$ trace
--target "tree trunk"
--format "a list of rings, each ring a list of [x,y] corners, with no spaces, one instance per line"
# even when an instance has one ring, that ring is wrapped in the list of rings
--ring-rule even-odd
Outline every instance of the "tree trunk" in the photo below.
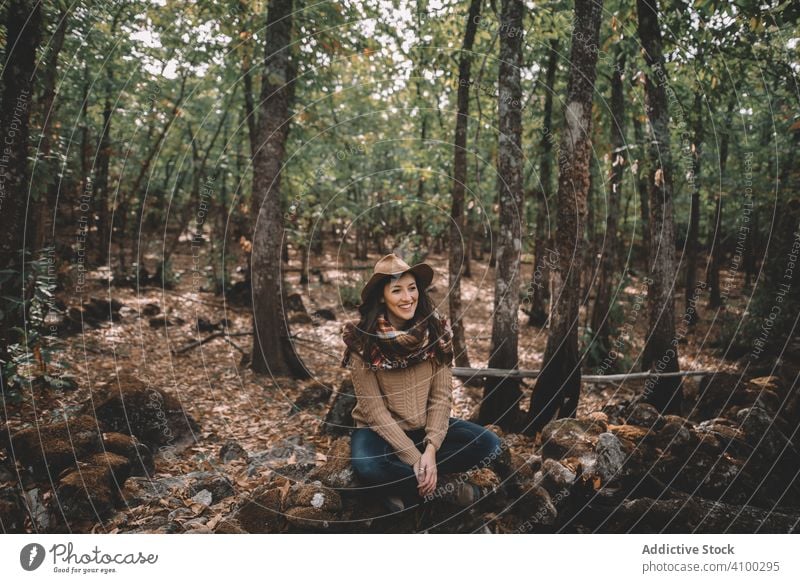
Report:
[[[89,221],[89,225],[96,225],[96,230],[92,240],[92,247],[94,251],[94,261],[98,264],[102,263],[102,258],[110,255],[110,236],[111,231],[109,207],[110,203],[108,182],[111,151],[111,137],[112,119],[114,111],[114,71],[112,66],[109,62],[106,66],[106,76],[104,92],[103,124],[96,154],[96,162],[95,178],[91,196],[91,210],[92,216]],[[109,32],[109,38],[113,38],[116,34],[118,25],[124,9],[124,4],[115,12]]]
[[[551,39],[545,79],[545,99],[543,115],[543,132],[540,144],[541,151],[540,160],[540,178],[541,188],[538,192],[538,205],[536,217],[536,231],[534,265],[531,281],[531,304],[528,325],[540,327],[545,325],[547,318],[545,307],[545,300],[549,299],[549,266],[552,259],[546,255],[550,240],[549,223],[549,203],[552,199],[551,193],[552,185],[552,148],[554,140],[552,118],[554,87],[558,61],[558,39]]]
[[[601,267],[591,321],[591,330],[595,336],[593,341],[601,347],[600,361],[604,361],[611,348],[612,323],[610,319],[613,292],[617,279],[614,272],[617,268],[618,243],[617,232],[623,174],[628,164],[628,153],[625,142],[625,97],[622,73],[625,68],[625,55],[622,48],[618,45],[616,55],[616,66],[612,75],[611,88],[611,112],[610,127],[611,165],[609,171],[609,180],[608,203],[603,253],[601,259]]]
[[[560,143],[556,243],[557,262],[551,269],[551,308],[549,333],[541,373],[537,380],[531,400],[525,432],[535,435],[558,413],[559,417],[575,416],[580,392],[581,365],[578,352],[578,339],[580,279],[583,266],[581,247],[586,226],[587,198],[590,181],[592,102],[596,75],[597,51],[602,10],[602,1],[588,0],[576,0],[570,60],[570,69],[563,135]]]
[[[633,121],[634,137],[637,148],[637,157],[635,161],[636,170],[635,174],[636,186],[639,195],[641,223],[642,261],[646,272],[649,266],[650,217],[649,219],[649,193],[647,185],[646,163],[644,133],[638,114],[634,114],[632,119]]]
[[[603,181],[598,175],[599,165],[595,163],[589,163],[589,186],[586,203],[587,209],[586,228],[583,240],[578,246],[584,257],[579,261],[582,268],[580,276],[580,296],[579,310],[585,306],[585,315],[581,325],[585,328],[589,326],[589,319],[591,312],[589,305],[592,289],[598,275],[598,264],[596,236],[596,221],[595,212],[598,199],[602,199],[605,195],[597,196],[597,189],[603,190]],[[595,142],[594,135],[591,142]]]
[[[687,266],[686,270],[684,318],[688,325],[694,325],[699,317],[697,300],[700,290],[697,283],[697,260],[699,253],[700,190],[699,182],[701,174],[701,156],[704,137],[703,132],[703,102],[702,95],[699,91],[695,94],[694,107],[694,165],[691,184],[692,188],[690,222],[686,249],[687,257]]]
[[[471,0],[466,28],[460,55],[457,97],[457,111],[455,132],[449,252],[449,314],[453,335],[453,345],[456,367],[470,367],[462,320],[461,275],[463,267],[468,260],[464,243],[464,202],[465,186],[467,179],[467,130],[469,111],[469,87],[471,71],[472,51],[482,0]]]
[[[514,369],[518,367],[518,311],[519,307],[522,228],[523,216],[521,130],[521,109],[522,99],[520,67],[522,62],[522,23],[524,7],[522,0],[503,0],[501,10],[498,117],[499,134],[497,160],[497,192],[500,206],[499,233],[497,240],[496,269],[491,350],[488,364],[490,368]],[[497,424],[505,430],[513,429],[519,421],[520,412],[518,403],[521,398],[518,378],[487,379],[479,415],[480,424]]]
[[[84,75],[84,81],[81,106],[78,120],[78,124],[81,129],[80,164],[81,172],[81,178],[78,189],[72,193],[73,197],[69,199],[68,210],[69,222],[73,223],[76,222],[75,215],[75,209],[79,206],[76,202],[81,195],[88,192],[91,186],[90,164],[92,147],[91,143],[90,124],[88,119],[89,93],[91,85],[91,79],[89,73],[88,63],[85,63],[83,71]]]
[[[528,322],[528,326],[542,327],[546,324],[548,315],[545,309],[545,301],[549,296],[549,266],[552,259],[547,254],[547,243],[550,239],[545,234],[548,229],[547,219],[548,211],[547,196],[544,191],[536,191],[535,195],[537,199],[536,230],[534,257],[534,262],[529,289],[531,302]]]
[[[41,3],[22,0],[12,0],[5,9],[6,29],[6,64],[2,71],[2,95],[0,117],[0,138],[2,145],[0,152],[0,174],[3,178],[0,188],[0,214],[3,218],[3,227],[0,231],[0,269],[12,271],[13,276],[0,278],[0,316],[2,323],[0,341],[0,359],[7,362],[8,346],[16,341],[17,333],[13,328],[22,326],[26,320],[24,310],[18,303],[25,300],[21,275],[25,259],[26,233],[35,232],[35,226],[27,214],[29,174],[27,161],[29,140],[29,121],[36,53],[41,33]]]
[[[362,261],[366,261],[368,258],[368,239],[369,241],[368,233],[365,227],[359,225],[356,229],[356,248],[355,259]]]
[[[471,269],[472,257],[473,252],[475,235],[474,230],[474,223],[471,217],[471,213],[468,212],[465,218],[465,234],[466,244],[464,247],[465,260],[464,258],[464,269],[461,276],[468,279],[472,277]]]
[[[651,0],[637,0],[638,32],[648,70],[645,79],[645,102],[648,119],[648,180],[650,215],[650,276],[648,282],[649,333],[643,356],[643,368],[658,372],[675,372],[679,371],[678,340],[675,333],[675,311],[673,290],[676,280],[674,222],[673,209],[673,171],[670,149],[669,114],[666,87],[667,82],[656,3]],[[680,413],[682,402],[682,384],[676,376],[652,381],[648,379],[644,392],[644,400],[657,407],[661,413]]]
[[[108,255],[109,249],[105,246],[109,245],[110,222],[109,207],[110,201],[108,184],[111,149],[110,136],[112,124],[113,108],[113,67],[109,64],[106,70],[106,82],[103,115],[103,125],[101,131],[96,158],[97,162],[92,197],[91,211],[93,216],[89,224],[96,224],[96,229],[91,246],[94,250],[94,261],[98,264],[102,263],[102,258]]]
[[[257,373],[308,379],[310,375],[294,350],[283,306],[281,261],[284,230],[280,193],[281,167],[283,163],[294,94],[296,67],[290,55],[292,28],[293,0],[272,0],[269,5],[266,27],[270,32],[266,41],[259,117],[257,127],[257,148],[253,157],[253,202],[252,206],[254,230],[252,254],[252,286],[254,341],[251,361],[253,370]]]
[[[719,271],[722,260],[722,230],[723,194],[721,190],[716,193],[716,197],[713,226],[709,231],[709,252],[710,256],[707,273],[708,285],[710,289],[709,307],[718,308],[722,306],[723,302],[720,287]],[[732,115],[736,100],[732,96],[728,102],[727,110],[724,127],[722,129],[722,135],[719,154],[721,180],[724,185],[725,171],[728,157],[732,120]]]
[[[757,270],[757,257],[763,257],[763,253],[759,253],[757,249],[759,241],[756,238],[759,231],[758,210],[757,204],[752,204],[752,227],[746,231],[746,240],[743,259],[745,274],[744,284],[746,288],[750,289]]]
[[[603,177],[598,174],[602,169],[598,163],[594,162],[589,164],[589,188],[587,194],[587,212],[586,229],[583,240],[579,245],[584,257],[581,261],[582,269],[580,276],[580,295],[579,310],[584,308],[584,317],[579,326],[588,329],[591,324],[592,310],[590,306],[590,301],[593,296],[593,291],[600,274],[601,263],[598,251],[597,236],[598,228],[596,223],[597,219],[597,205],[607,197],[604,192],[605,184]],[[599,132],[598,127],[593,123],[594,132]],[[592,143],[598,141],[592,135]]]
[[[46,244],[48,230],[55,231],[56,205],[59,181],[57,177],[60,173],[58,169],[59,164],[58,157],[51,158],[52,142],[51,134],[55,115],[54,107],[57,69],[59,56],[64,43],[69,13],[66,9],[62,8],[58,13],[56,27],[50,42],[49,52],[43,80],[43,92],[40,101],[41,122],[42,126],[40,142],[38,146],[39,156],[38,167],[42,185],[41,193],[43,197],[38,203],[39,216],[37,222],[36,249],[42,249]],[[33,176],[34,183],[40,182],[35,172]]]
[[[114,223],[118,228],[117,236],[119,265],[114,269],[120,279],[127,279],[126,252],[130,249],[137,248],[137,262],[142,266],[142,259],[138,256],[139,252],[138,245],[127,245],[125,240],[127,236],[129,219],[128,214],[133,201],[139,201],[134,215],[139,220],[140,213],[144,206],[152,176],[151,167],[171,126],[178,117],[185,93],[187,77],[182,77],[178,96],[173,105],[169,118],[154,141],[150,138],[146,141],[152,144],[148,153],[140,166],[139,171],[132,185],[118,197],[119,202],[115,211],[115,218],[111,221],[113,229]],[[164,265],[176,246],[181,234],[190,220],[188,211],[174,239],[174,242],[162,258],[157,270],[156,277],[163,277]],[[195,180],[197,173],[197,157],[196,153],[197,145],[193,135],[189,126],[189,137],[191,141],[193,152],[192,175]],[[150,135],[154,134],[157,118],[154,118],[153,123],[150,127]],[[148,175],[148,182],[143,181]],[[140,192],[144,183],[144,191]],[[107,203],[104,208],[108,208]]]
[[[248,38],[247,42],[242,43],[242,54],[241,71],[243,83],[244,112],[248,130],[248,141],[250,148],[250,155],[253,156],[256,148],[256,117],[255,106],[253,96],[251,54],[253,43],[249,41],[253,38],[250,28],[252,27],[249,3],[243,0],[239,0],[238,12],[241,18],[240,25],[240,38]]]

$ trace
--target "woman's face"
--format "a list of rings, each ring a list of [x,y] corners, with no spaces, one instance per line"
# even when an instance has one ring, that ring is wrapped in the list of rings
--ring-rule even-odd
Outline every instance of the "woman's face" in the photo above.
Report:
[[[393,276],[384,287],[383,296],[384,301],[387,307],[387,311],[390,322],[396,327],[401,326],[413,318],[418,304],[419,293],[414,276],[410,273],[406,273],[396,280]]]

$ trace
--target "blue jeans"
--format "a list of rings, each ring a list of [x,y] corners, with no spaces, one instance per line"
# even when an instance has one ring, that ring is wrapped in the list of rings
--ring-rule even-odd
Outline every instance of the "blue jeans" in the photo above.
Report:
[[[360,482],[377,493],[401,496],[406,503],[422,502],[423,498],[419,495],[417,487],[418,482],[412,466],[399,459],[392,446],[372,429],[364,427],[354,429],[351,438],[351,464]],[[481,426],[461,419],[450,417],[447,433],[436,455],[437,474],[439,478],[444,474],[457,473],[486,466],[494,462],[502,452],[501,440],[494,432]],[[420,451],[424,451],[425,427],[405,432]]]

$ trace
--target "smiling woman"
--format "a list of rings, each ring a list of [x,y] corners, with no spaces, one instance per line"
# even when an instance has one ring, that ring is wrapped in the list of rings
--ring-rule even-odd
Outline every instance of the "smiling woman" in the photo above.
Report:
[[[415,277],[409,273],[405,273],[384,288],[383,303],[386,305],[388,317],[391,324],[397,328],[404,328],[413,319],[419,295]]]
[[[412,504],[435,495],[438,473],[454,473],[478,468],[498,458],[501,452],[500,440],[494,433],[476,424],[450,417],[452,402],[452,333],[446,319],[435,310],[426,290],[435,274],[429,264],[421,263],[411,267],[395,254],[389,254],[377,262],[373,275],[361,291],[360,320],[345,323],[342,332],[346,348],[342,365],[350,368],[357,400],[353,415],[356,426],[351,438],[352,465],[361,482],[385,495],[382,499],[389,511],[399,511]],[[457,491],[449,490],[445,498],[468,507],[480,494],[469,482],[459,481]]]

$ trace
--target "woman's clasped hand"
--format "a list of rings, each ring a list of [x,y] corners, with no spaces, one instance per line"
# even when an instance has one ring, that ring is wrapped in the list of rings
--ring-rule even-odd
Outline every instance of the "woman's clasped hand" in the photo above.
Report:
[[[418,491],[421,496],[427,496],[433,494],[436,487],[437,480],[436,452],[433,446],[429,445],[418,461],[414,463],[413,467],[418,483]]]

